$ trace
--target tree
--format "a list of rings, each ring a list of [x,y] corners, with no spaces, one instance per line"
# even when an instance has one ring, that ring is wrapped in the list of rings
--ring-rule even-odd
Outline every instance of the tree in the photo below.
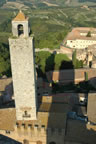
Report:
[[[85,36],[90,37],[91,37],[91,31],[88,31],[87,35]]]
[[[85,72],[85,80],[87,83],[88,79],[88,74],[89,73]]]
[[[8,76],[11,76],[11,68],[9,54],[9,50],[8,45],[1,43],[0,44],[0,76],[4,75],[4,74]]]
[[[76,56],[76,50],[75,50],[72,55],[72,60],[74,68],[76,68],[76,61],[77,63]]]

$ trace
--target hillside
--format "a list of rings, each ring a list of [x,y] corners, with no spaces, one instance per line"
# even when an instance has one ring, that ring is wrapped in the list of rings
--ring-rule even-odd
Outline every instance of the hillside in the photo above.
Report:
[[[14,9],[19,9],[24,8],[22,9],[33,8],[41,8],[56,7],[62,7],[69,6],[73,7],[85,5],[91,6],[95,6],[96,4],[96,0],[26,0],[28,1],[24,0],[0,0],[0,7],[4,8],[4,9],[8,8],[7,9],[9,8]]]
[[[18,9],[22,9],[22,10],[25,14],[25,15],[29,17],[30,25],[32,34],[34,35],[35,41],[35,48],[43,48],[58,49],[63,40],[71,29],[74,27],[80,27],[78,26],[85,27],[96,27],[96,4],[95,2],[91,2],[85,1],[87,2],[82,2],[75,0],[59,0],[31,0],[11,0],[3,1],[5,0],[0,0],[0,49],[1,49],[0,54],[0,61],[2,61],[1,65],[2,69],[2,74],[6,72],[7,72],[7,75],[10,75],[10,67],[9,58],[8,39],[12,34],[11,33],[11,20],[15,17],[18,12]],[[90,7],[87,7],[86,5],[90,5]],[[81,4],[85,6],[82,7]]]

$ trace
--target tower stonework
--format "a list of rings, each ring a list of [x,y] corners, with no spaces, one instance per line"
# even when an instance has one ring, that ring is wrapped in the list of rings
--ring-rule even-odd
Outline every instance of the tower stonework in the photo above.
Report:
[[[9,38],[10,51],[11,59],[12,72],[13,84],[15,100],[16,110],[16,119],[19,120],[36,120],[36,86],[35,73],[35,69],[34,64],[35,66],[34,59],[34,55],[33,38],[31,37],[29,37],[28,24],[28,20],[27,20],[22,12],[19,12],[19,13],[16,17],[12,22],[12,28],[17,27],[17,28],[12,30],[14,38]],[[18,26],[22,26],[21,27],[19,30]],[[26,24],[27,22],[27,26]]]

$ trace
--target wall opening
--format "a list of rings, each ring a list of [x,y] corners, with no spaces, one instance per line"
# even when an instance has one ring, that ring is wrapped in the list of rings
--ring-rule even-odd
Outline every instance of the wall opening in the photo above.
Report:
[[[31,116],[30,113],[29,115],[27,111],[24,111],[23,117],[28,118],[32,117]]]
[[[24,35],[24,30],[23,25],[19,24],[21,25],[18,25],[18,36]]]
[[[55,142],[51,142],[48,144],[57,144]]]

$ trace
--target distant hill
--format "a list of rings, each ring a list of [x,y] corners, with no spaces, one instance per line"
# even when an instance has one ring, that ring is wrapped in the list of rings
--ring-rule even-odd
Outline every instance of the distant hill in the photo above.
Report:
[[[95,3],[96,5],[96,0],[26,0],[28,1],[24,0],[0,0],[0,6],[1,8],[4,4],[4,8],[14,8],[19,9],[19,7],[17,6],[19,2],[22,6],[20,6],[24,8],[25,5],[25,7],[28,6],[26,7],[37,8],[52,7],[61,6],[73,6],[71,7],[75,6],[79,6],[83,5],[94,6]],[[16,6],[18,7],[15,7]]]

